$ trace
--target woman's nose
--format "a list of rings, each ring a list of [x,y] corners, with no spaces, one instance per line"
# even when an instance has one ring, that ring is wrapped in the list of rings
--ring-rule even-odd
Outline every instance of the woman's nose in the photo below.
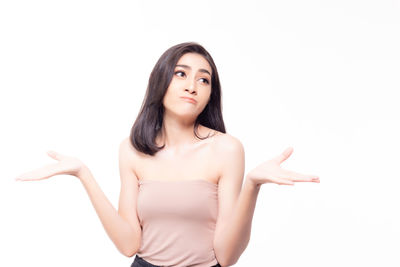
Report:
[[[186,86],[186,90],[187,90],[192,93],[192,92],[196,91],[196,84],[194,79],[188,79],[187,82]]]

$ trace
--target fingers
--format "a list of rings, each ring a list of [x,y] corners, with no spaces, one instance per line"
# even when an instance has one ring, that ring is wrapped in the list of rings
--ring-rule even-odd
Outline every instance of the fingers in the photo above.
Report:
[[[291,171],[286,170],[284,171],[285,175],[284,178],[289,179],[295,182],[314,182],[319,183],[320,181],[318,176],[314,175],[307,175]]]
[[[50,164],[38,169],[28,172],[24,173],[20,175],[15,178],[16,181],[33,181],[46,179],[56,174],[55,169],[55,167],[57,163],[53,164]]]
[[[282,178],[277,178],[273,181],[279,185],[294,185],[294,182],[288,179]]]
[[[32,174],[28,173],[24,173],[26,174],[22,174],[16,177],[15,180],[16,181],[28,181],[39,180],[37,179],[32,178]]]
[[[314,175],[306,175],[298,173],[292,171],[288,171],[284,170],[284,175],[279,177],[279,178],[292,181],[295,182],[313,182],[320,183],[320,180],[318,176]],[[275,158],[279,164],[280,164],[288,158],[293,152],[293,147],[289,147],[285,149],[283,153],[279,155]]]
[[[284,161],[291,155],[293,151],[293,147],[288,147],[288,148],[284,150],[284,152],[277,156],[276,159],[279,163],[280,164]]]
[[[55,168],[59,165],[55,164],[49,164],[41,168],[28,172],[22,174],[14,178],[15,181],[30,181],[46,179],[56,174],[55,172]],[[49,150],[48,152],[47,150],[47,154],[54,159],[58,160],[62,159],[61,158],[60,154],[52,150]]]
[[[52,150],[49,150],[47,153],[48,155],[54,159],[59,160],[60,160],[60,157],[58,153]]]

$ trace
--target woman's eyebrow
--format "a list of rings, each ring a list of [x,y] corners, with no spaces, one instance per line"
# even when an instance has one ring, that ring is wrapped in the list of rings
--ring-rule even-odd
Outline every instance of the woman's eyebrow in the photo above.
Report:
[[[188,69],[192,70],[191,69],[191,67],[187,65],[179,64],[181,65],[175,65],[178,67],[182,67]],[[204,69],[199,69],[200,72],[207,73],[211,76],[210,72],[208,70]]]

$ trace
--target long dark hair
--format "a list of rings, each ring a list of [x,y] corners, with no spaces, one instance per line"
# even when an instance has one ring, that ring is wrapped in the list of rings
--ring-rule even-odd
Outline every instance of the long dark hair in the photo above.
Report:
[[[185,42],[171,47],[162,54],[151,72],[145,96],[140,110],[138,116],[131,129],[130,138],[131,143],[137,150],[146,154],[153,155],[160,150],[166,145],[159,147],[156,143],[156,138],[162,127],[164,111],[163,100],[165,94],[173,76],[175,67],[179,59],[186,53],[196,53],[202,55],[208,62],[212,69],[211,86],[211,93],[209,102],[198,116],[195,122],[194,133],[197,138],[204,139],[209,137],[202,138],[197,135],[196,131],[199,124],[203,125],[212,129],[225,133],[225,128],[222,114],[221,95],[221,88],[218,74],[216,66],[210,54],[199,44],[195,42]]]

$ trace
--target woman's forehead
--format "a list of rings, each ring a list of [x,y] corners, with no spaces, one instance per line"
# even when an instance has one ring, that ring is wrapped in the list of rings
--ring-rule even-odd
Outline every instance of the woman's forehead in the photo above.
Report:
[[[211,67],[210,65],[206,59],[201,55],[196,53],[186,53],[179,59],[176,65],[187,66],[191,68],[192,69],[200,69],[207,70],[211,75],[212,71]]]

